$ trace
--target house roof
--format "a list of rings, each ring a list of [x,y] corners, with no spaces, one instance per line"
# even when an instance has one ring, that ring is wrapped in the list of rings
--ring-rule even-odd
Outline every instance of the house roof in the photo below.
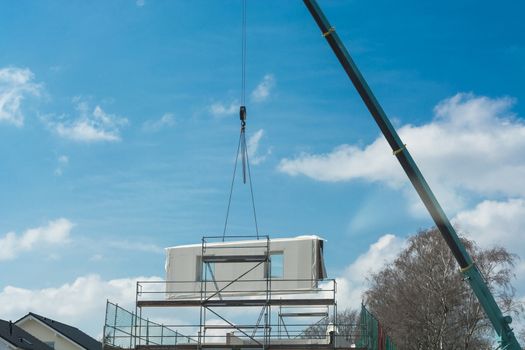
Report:
[[[10,322],[4,320],[0,320],[0,337],[9,343],[18,348],[26,350],[52,350],[52,348],[36,338],[13,323],[10,327]],[[13,330],[11,332],[10,328]]]
[[[69,339],[75,343],[88,350],[102,350],[102,345],[101,343],[77,328],[57,321],[31,312],[19,320],[15,323],[18,323],[23,320],[30,316],[40,321],[65,337]]]

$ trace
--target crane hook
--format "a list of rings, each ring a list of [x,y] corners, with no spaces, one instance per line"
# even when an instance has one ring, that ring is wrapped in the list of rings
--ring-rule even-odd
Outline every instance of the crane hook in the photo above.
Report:
[[[240,114],[241,126],[242,130],[244,130],[246,125],[246,107],[244,106],[240,106]]]

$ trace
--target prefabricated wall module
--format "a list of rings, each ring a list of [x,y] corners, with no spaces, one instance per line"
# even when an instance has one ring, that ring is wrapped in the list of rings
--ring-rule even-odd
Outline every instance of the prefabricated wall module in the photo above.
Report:
[[[323,239],[317,236],[311,235],[290,238],[247,240],[207,243],[178,246],[166,248],[166,298],[171,299],[194,299],[202,297],[202,290],[208,296],[215,291],[221,291],[217,295],[221,297],[228,297],[258,295],[265,293],[269,290],[272,295],[281,294],[298,294],[317,290],[318,281],[327,277],[323,259]]]

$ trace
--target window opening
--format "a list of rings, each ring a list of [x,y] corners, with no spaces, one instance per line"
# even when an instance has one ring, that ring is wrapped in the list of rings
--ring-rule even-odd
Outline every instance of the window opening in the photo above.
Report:
[[[283,278],[284,276],[284,257],[283,252],[273,252],[271,253],[270,254],[270,278]]]
[[[201,280],[207,282],[216,280],[215,279],[215,262],[206,262],[202,264],[201,276]]]

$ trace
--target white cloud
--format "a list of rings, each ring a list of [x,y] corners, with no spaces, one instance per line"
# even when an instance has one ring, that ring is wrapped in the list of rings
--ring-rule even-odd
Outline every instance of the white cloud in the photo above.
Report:
[[[525,240],[523,239],[525,227],[525,198],[512,198],[500,201],[490,200],[484,200],[472,209],[467,210],[460,212],[454,217],[452,221],[459,232],[463,234],[468,238],[474,240],[482,248],[487,249],[496,246],[504,247],[508,251],[512,253],[517,254],[520,259],[516,261],[514,272],[517,280],[513,283],[522,296],[525,289],[525,252]]]
[[[214,102],[209,108],[210,113],[214,116],[217,117],[224,117],[234,115],[239,113],[239,110],[240,106],[238,101],[232,101],[231,103],[227,104],[225,104],[221,102]]]
[[[262,80],[252,92],[251,95],[251,100],[254,102],[262,102],[268,99],[271,93],[271,91],[275,85],[275,79],[273,74],[266,74]]]
[[[34,75],[29,68],[6,67],[8,68],[0,68],[0,122],[5,122],[20,127],[24,124],[24,116],[22,110],[22,101],[29,96],[39,96],[41,89],[41,85],[34,83]]]
[[[154,244],[143,243],[134,241],[122,240],[116,241],[110,241],[106,243],[110,247],[116,248],[124,250],[137,251],[153,253],[160,254],[164,254],[165,249]]]
[[[52,253],[48,255],[47,259],[50,261],[59,261],[61,258],[60,254]]]
[[[139,7],[143,7],[145,4],[145,0],[136,0],[136,5]]]
[[[511,252],[517,253],[524,257],[525,253],[525,241],[522,236],[525,230],[525,201],[522,197],[501,201],[485,200],[477,205],[474,209],[463,211],[457,214],[452,221],[455,225],[469,237],[473,239],[484,248],[496,245],[501,245],[507,248]]]
[[[31,250],[44,244],[51,245],[61,245],[67,243],[69,240],[70,231],[75,225],[65,218],[61,218],[56,220],[51,221],[45,226],[29,229],[20,235],[18,235],[14,232],[9,232],[2,237],[0,237],[0,261],[5,260],[11,260],[16,258],[20,253]]]
[[[357,308],[360,304],[362,300],[362,294],[367,288],[367,283],[366,276],[378,272],[387,264],[393,261],[404,247],[406,241],[391,234],[386,234],[379,238],[377,241],[370,245],[367,251],[355,259],[355,261],[346,268],[342,276],[337,279],[337,293],[338,305],[344,308],[348,307]]]
[[[173,114],[171,113],[165,113],[161,118],[154,120],[148,120],[144,122],[142,126],[143,130],[153,132],[158,131],[165,128],[169,128],[175,126],[176,122]]]
[[[80,142],[93,142],[106,141],[113,142],[121,140],[120,132],[120,128],[128,124],[128,120],[124,118],[105,112],[98,104],[92,111],[87,102],[81,100],[77,97],[73,102],[77,102],[76,109],[79,115],[76,119],[64,118],[54,119],[47,116],[44,120],[50,128],[60,136],[67,139]]]
[[[292,176],[303,175],[314,179],[320,181],[332,182],[345,181],[362,178],[371,181],[386,181],[391,185],[397,187],[405,181],[396,167],[394,159],[390,157],[391,153],[384,156],[388,151],[387,146],[382,139],[378,139],[372,144],[363,149],[356,146],[346,145],[342,145],[335,148],[331,152],[324,154],[313,154],[303,153],[294,159],[282,159],[279,165],[279,170]],[[381,157],[381,161],[376,161],[370,162],[370,158],[374,155]],[[385,170],[389,174],[384,174]]]
[[[144,277],[113,279],[105,281],[98,275],[94,274],[76,278],[72,283],[67,283],[60,286],[40,289],[29,289],[7,286],[0,292],[0,315],[5,319],[17,319],[30,312],[41,314],[59,321],[74,325],[94,336],[101,333],[104,321],[106,299],[117,303],[128,310],[134,310],[136,280],[149,281],[160,281],[161,277]]]
[[[95,254],[93,255],[88,259],[93,262],[98,262],[103,260],[104,258],[105,257],[101,254]]]
[[[258,154],[259,144],[261,140],[264,135],[264,129],[259,129],[248,139],[247,144],[247,149],[249,158],[251,163],[255,165],[262,163],[266,160],[267,156],[271,154],[271,149],[268,149],[265,154],[262,155]]]
[[[492,195],[525,196],[525,153],[525,124],[510,111],[515,100],[506,97],[494,99],[461,93],[440,102],[434,109],[434,118],[430,123],[419,126],[403,125],[398,131],[438,198],[444,203],[446,208],[461,209],[464,197],[470,193],[487,196]],[[363,147],[348,144],[338,146],[331,152],[324,154],[302,154],[292,159],[282,159],[278,167],[280,171],[293,176],[304,175],[319,181],[335,182],[362,179],[367,181],[384,183],[394,188],[407,188],[408,180],[383,137],[379,136],[373,143]]]
[[[57,166],[54,171],[55,175],[60,176],[64,173],[63,172],[64,168],[68,165],[69,161],[69,159],[66,155],[62,155],[57,158]]]

